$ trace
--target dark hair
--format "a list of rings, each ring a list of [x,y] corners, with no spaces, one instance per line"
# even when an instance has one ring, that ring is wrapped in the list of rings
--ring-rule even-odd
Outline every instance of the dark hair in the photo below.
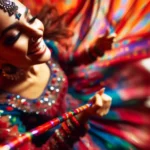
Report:
[[[70,12],[67,12],[61,15],[59,15],[57,10],[55,6],[47,5],[45,5],[42,9],[38,15],[38,17],[43,23],[45,28],[44,37],[44,38],[52,40],[54,40],[58,41],[60,39],[64,38],[68,38],[72,36],[73,36],[73,32],[67,28],[65,24],[65,20],[67,16],[67,14]]]

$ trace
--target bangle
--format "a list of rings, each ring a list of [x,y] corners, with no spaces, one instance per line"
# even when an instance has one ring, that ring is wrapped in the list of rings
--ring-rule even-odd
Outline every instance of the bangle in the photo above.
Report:
[[[72,116],[74,117],[71,117],[72,124],[73,123],[76,127],[76,131],[78,132],[74,133],[78,136],[79,136],[83,137],[86,133],[88,131],[89,127],[87,123],[83,124],[80,124],[76,117]]]
[[[69,149],[71,148],[69,146],[66,142],[66,137],[65,139],[66,136],[62,128],[60,128],[60,129],[55,131],[55,133],[54,137],[56,141],[57,139],[58,143],[56,143],[58,149],[66,149],[64,150]]]
[[[60,132],[61,131],[57,129],[55,132],[55,138],[61,143],[65,142],[64,141],[64,139],[61,135]]]
[[[67,134],[71,134],[71,131],[65,121],[64,123],[63,121],[62,125],[62,129],[63,127],[64,131],[66,131]]]
[[[78,120],[73,116],[69,119],[73,122],[71,123],[75,124],[77,127],[80,127],[80,124]]]
[[[66,122],[68,126],[68,128],[72,131],[74,131],[76,129],[74,125],[73,125],[70,120],[69,118]]]
[[[66,133],[63,128],[60,128],[59,131],[60,134],[63,138],[66,137],[67,134]]]

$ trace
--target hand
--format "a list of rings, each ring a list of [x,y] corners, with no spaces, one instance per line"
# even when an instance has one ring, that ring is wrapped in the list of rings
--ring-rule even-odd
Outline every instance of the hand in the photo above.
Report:
[[[93,116],[97,116],[101,117],[107,114],[110,108],[112,99],[111,97],[105,94],[104,93],[105,88],[104,88],[99,91],[91,98],[89,102],[92,102],[93,103],[92,107],[91,107],[83,112],[77,115],[79,122],[83,124],[89,119],[89,117]]]
[[[111,35],[107,35],[109,34],[107,32],[104,36],[100,37],[99,37],[94,41],[89,50],[91,53],[92,54],[96,56],[103,56],[106,50],[111,50],[112,49],[112,45],[113,41],[116,36],[116,34],[115,33]]]
[[[95,94],[94,97],[91,98],[89,102],[93,102],[93,103],[92,107],[88,109],[87,113],[89,113],[87,114],[91,116],[93,115],[97,115],[102,117],[103,116],[107,114],[110,108],[111,104],[112,98],[106,94],[104,94],[104,92],[105,88],[102,89]]]

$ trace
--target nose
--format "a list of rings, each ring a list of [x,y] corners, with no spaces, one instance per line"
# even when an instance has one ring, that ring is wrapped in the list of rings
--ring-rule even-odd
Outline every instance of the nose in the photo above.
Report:
[[[43,37],[44,30],[44,26],[42,22],[38,19],[37,19],[33,22],[35,23],[29,24],[31,23],[25,22],[23,25],[23,30],[26,35],[30,38],[33,37],[31,38],[37,39],[41,37]]]

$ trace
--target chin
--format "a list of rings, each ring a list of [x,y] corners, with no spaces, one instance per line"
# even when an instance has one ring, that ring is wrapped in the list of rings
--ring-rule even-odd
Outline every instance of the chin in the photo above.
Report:
[[[46,62],[50,61],[51,57],[51,53],[49,49],[47,47],[47,49],[44,54],[40,57],[36,57],[32,59],[34,63],[35,64],[48,63]]]
[[[51,58],[51,53],[49,49],[47,47],[48,51],[47,49],[45,53],[41,58],[41,62],[42,60],[44,64],[45,61],[45,63],[49,61]]]

